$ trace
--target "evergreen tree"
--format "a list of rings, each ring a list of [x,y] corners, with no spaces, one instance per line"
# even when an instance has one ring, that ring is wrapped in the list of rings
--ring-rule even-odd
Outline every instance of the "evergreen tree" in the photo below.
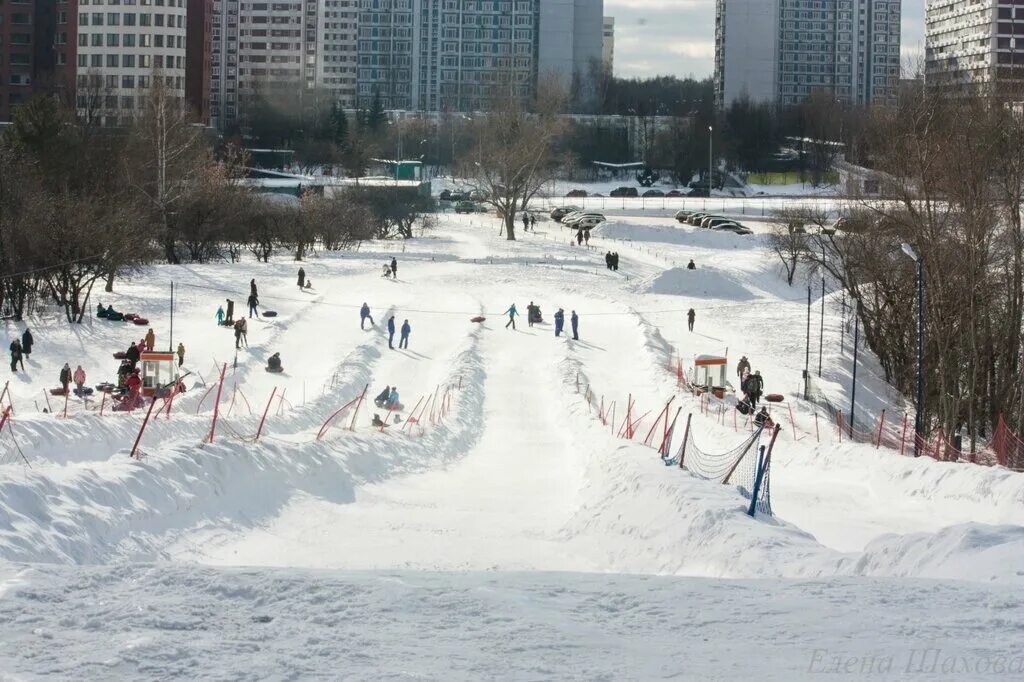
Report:
[[[335,101],[332,105],[330,117],[332,126],[332,134],[333,140],[338,147],[342,147],[346,144],[348,137],[348,123],[346,114],[339,105]]]
[[[367,126],[371,132],[375,133],[379,131],[385,120],[385,116],[382,102],[379,91],[375,91],[371,106],[369,110],[366,114],[366,122]]]

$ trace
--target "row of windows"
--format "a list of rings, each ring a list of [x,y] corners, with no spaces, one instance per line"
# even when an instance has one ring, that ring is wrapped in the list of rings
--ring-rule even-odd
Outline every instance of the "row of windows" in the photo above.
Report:
[[[147,27],[151,25],[157,27],[184,28],[184,15],[178,15],[158,13],[94,13],[80,12],[78,16],[78,26],[117,26],[121,25],[128,26],[135,26],[137,18],[139,26]]]
[[[140,55],[124,54],[94,54],[90,55],[78,54],[78,68],[131,68],[150,69],[154,68],[183,69],[185,61],[183,57],[174,55],[156,55],[144,54]]]
[[[147,48],[151,47],[184,49],[184,37],[180,35],[146,34],[127,33],[123,34],[113,33],[78,33],[78,46],[83,47],[136,47]]]

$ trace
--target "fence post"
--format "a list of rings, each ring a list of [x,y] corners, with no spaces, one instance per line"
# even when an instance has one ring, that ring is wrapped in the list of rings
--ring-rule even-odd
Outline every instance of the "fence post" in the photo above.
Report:
[[[761,445],[759,449],[758,461],[756,470],[755,479],[751,495],[751,501],[747,514],[751,517],[755,516],[757,500],[764,472],[764,465],[766,446]]]
[[[819,423],[818,416],[816,408],[814,414],[816,437],[816,441],[820,444],[820,436]]]
[[[659,453],[663,459],[667,458],[669,448],[671,439],[678,416],[682,408],[679,406],[673,418],[670,426],[668,426],[667,414],[666,417],[666,427],[663,437],[662,445],[659,448]]]
[[[357,416],[366,394],[368,390],[368,383],[364,388],[363,392],[359,395],[358,401],[354,410],[352,418],[349,429],[350,431],[354,431]]]
[[[267,415],[271,405],[276,393],[276,387],[277,386],[273,387],[271,395],[267,402],[266,406],[261,418],[255,438],[255,441],[258,441],[261,435]]]
[[[103,413],[105,404],[105,400],[108,394],[107,391],[103,391],[103,396],[101,399],[101,404],[99,412],[99,416],[103,416]]]
[[[881,439],[882,435],[882,431],[885,423],[885,415],[886,411],[884,407],[880,415],[877,436],[875,446],[877,451],[880,447]]]
[[[219,408],[226,369],[226,363],[224,363],[221,372],[216,395],[216,399],[214,407],[214,412],[211,425],[211,429],[208,438],[208,442],[212,443],[214,441],[216,424],[219,416]]]
[[[901,436],[900,445],[900,455],[903,456],[905,452],[905,438],[907,430],[908,420],[908,414],[905,412],[903,420],[902,432]]]
[[[43,388],[44,395],[44,399],[47,405],[47,410],[51,415],[52,413],[52,407],[49,400],[48,396],[49,394],[47,390]]]
[[[414,421],[416,412],[423,400],[422,395],[418,400],[413,409],[403,424],[400,430],[405,431],[406,426]]]
[[[144,431],[148,423],[151,414],[152,414],[156,401],[156,397],[154,394],[149,408],[143,421],[130,453],[130,457],[135,458],[138,446]]]
[[[763,483],[763,474],[769,470],[770,466],[771,457],[776,439],[781,428],[780,426],[776,425],[771,437],[766,453],[762,445],[761,451],[764,455],[763,461],[759,461],[759,466],[755,482],[755,486],[750,508],[749,515],[754,516],[757,499],[760,493],[760,488]]]
[[[679,468],[684,468],[684,463],[686,451],[690,430],[692,415],[692,413],[689,413],[687,419],[686,426],[684,432],[684,438],[680,447],[679,464]]]

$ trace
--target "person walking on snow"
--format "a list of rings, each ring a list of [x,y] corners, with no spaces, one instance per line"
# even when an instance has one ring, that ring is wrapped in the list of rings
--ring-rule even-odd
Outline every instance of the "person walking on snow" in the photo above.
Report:
[[[247,338],[247,322],[243,317],[240,321],[241,340],[244,347],[248,349]]]
[[[222,306],[219,306],[215,316],[216,317],[218,326],[222,325],[225,317],[225,313]]]
[[[763,390],[763,380],[758,369],[754,374],[748,376],[746,381],[743,386],[744,391],[748,397],[753,408],[756,408]]]
[[[305,273],[304,268],[300,266],[298,273],[298,277],[297,281],[299,289],[303,289],[305,286]]]
[[[514,303],[504,312],[509,316],[509,320],[505,327],[507,330],[510,325],[514,331],[516,328],[515,322],[515,318],[518,314],[515,304]]]
[[[397,280],[397,260],[393,257],[391,260],[390,265],[392,276],[392,278]]]
[[[234,333],[236,345],[236,350],[241,347],[242,331],[242,325],[244,321],[244,317],[235,322],[234,327]]]
[[[395,325],[395,319],[393,315],[389,317],[387,324],[388,336],[388,344],[390,349],[394,349],[393,343],[393,339],[396,330]]]
[[[751,366],[749,361],[745,355],[741,357],[741,358],[737,366],[737,374],[742,380],[745,373],[749,373]]]
[[[81,365],[78,365],[75,370],[73,376],[73,380],[76,386],[76,394],[84,396],[84,387],[86,380],[86,374]]]
[[[250,282],[250,296],[257,298],[258,296],[257,286],[253,277]]]
[[[529,216],[525,211],[522,215],[522,219],[524,232],[529,230]]]
[[[21,343],[16,337],[10,345],[11,361],[11,371],[15,373],[20,362],[23,372],[24,370],[23,357],[23,352]]]
[[[72,371],[70,368],[68,363],[65,363],[59,374],[59,380],[62,386],[63,394],[67,395],[69,392],[69,386],[72,380]]]
[[[531,214],[529,215],[530,221],[530,231],[531,231],[535,232],[536,216],[536,215]]]
[[[688,327],[689,331],[693,333],[695,319],[696,315],[695,311],[692,307],[687,313]]]
[[[178,365],[179,369],[183,364],[185,353],[185,348],[182,342],[179,342],[177,349]]]
[[[403,323],[403,324],[400,330],[401,334],[399,348],[403,348],[408,349],[409,335],[411,331],[411,327],[407,318]]]
[[[249,316],[250,320],[255,314],[258,318],[257,306],[259,305],[258,297],[255,293],[251,293],[247,300],[249,312]]]
[[[572,336],[574,340],[578,340],[578,316],[575,310],[572,310],[570,320],[572,332]]]
[[[584,239],[583,235],[583,231],[581,228],[577,233],[576,237],[577,245],[582,245]]]
[[[372,328],[375,324],[374,321],[370,313],[370,309],[367,303],[364,302],[360,310],[361,325],[361,329],[365,329],[364,325],[366,320],[369,319]]]
[[[155,333],[153,329],[149,328],[144,338],[145,342],[145,347],[147,351],[153,351],[155,344]]]
[[[30,356],[34,344],[34,340],[32,335],[28,328],[26,328],[22,336],[22,340],[21,342],[23,354],[26,356]]]
[[[560,307],[554,315],[554,320],[555,324],[554,331],[556,337],[559,337],[563,329],[564,325],[564,310]]]
[[[690,270],[695,270],[696,268],[694,261],[690,259],[687,265],[687,269]]]
[[[612,268],[612,255],[610,251],[606,253],[605,260],[606,265],[607,269],[611,270]]]

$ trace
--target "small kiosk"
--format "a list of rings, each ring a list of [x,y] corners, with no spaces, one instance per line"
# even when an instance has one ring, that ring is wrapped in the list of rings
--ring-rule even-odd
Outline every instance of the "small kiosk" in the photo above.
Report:
[[[163,397],[171,391],[177,384],[178,375],[176,363],[177,359],[173,352],[143,351],[140,357],[142,368],[142,381],[141,394],[145,397]]]
[[[703,354],[697,356],[695,360],[694,377],[694,384],[697,389],[713,393],[719,399],[724,398],[727,386],[726,374],[728,361],[725,357]]]

